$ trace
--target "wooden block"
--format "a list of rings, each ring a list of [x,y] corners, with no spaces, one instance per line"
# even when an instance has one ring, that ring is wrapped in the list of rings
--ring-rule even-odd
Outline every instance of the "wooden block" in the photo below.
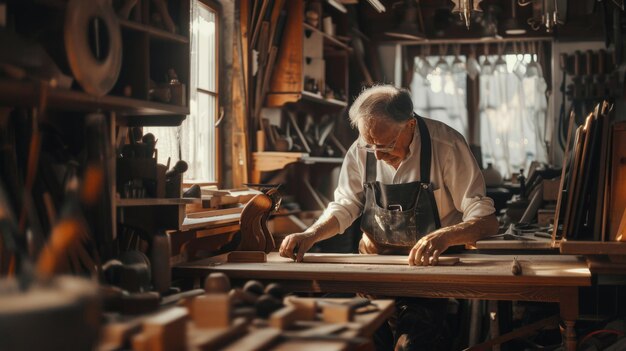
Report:
[[[145,320],[143,324],[143,334],[147,335],[145,340],[139,337],[138,343],[142,345],[148,344],[151,350],[159,351],[186,350],[186,322],[188,318],[188,312],[186,308],[180,307],[173,307]]]
[[[217,350],[230,342],[243,336],[247,333],[247,328],[248,324],[246,318],[238,318],[233,321],[232,326],[225,328],[219,328],[207,330],[208,329],[195,329],[192,325],[191,332],[189,335],[190,339],[190,348],[194,349],[211,351],[209,350]]]
[[[555,210],[542,209],[538,209],[538,225],[542,227],[548,226],[554,219],[555,214]]]
[[[116,350],[121,348],[132,340],[132,336],[141,330],[141,320],[135,319],[130,321],[109,323],[103,326],[101,330],[101,338],[97,349],[100,351]]]
[[[192,314],[194,323],[197,328],[225,328],[230,326],[231,322],[231,297],[227,294],[207,294],[193,298],[192,307]]]
[[[296,320],[317,320],[317,310],[318,308],[317,303],[314,299],[306,298],[299,298],[291,296],[284,299],[285,305],[294,307],[296,311]]]
[[[347,305],[339,304],[325,304],[322,309],[322,318],[325,322],[330,323],[346,323],[352,321],[354,314],[354,310],[351,306]]]
[[[556,179],[547,180],[543,180],[542,182],[543,192],[543,200],[546,201],[556,201],[558,198],[560,183],[560,178],[556,178]]]
[[[289,328],[297,319],[298,314],[296,308],[292,306],[288,306],[280,309],[271,314],[269,320],[269,325],[275,328],[281,329],[281,330]]]
[[[271,328],[262,328],[254,331],[223,349],[225,351],[256,351],[267,350],[272,343],[279,337],[281,333],[281,329]]]
[[[227,262],[234,263],[263,263],[267,262],[267,256],[265,252],[261,251],[234,251],[227,254]]]
[[[144,332],[142,333],[136,334],[132,337],[131,344],[133,351],[148,351],[155,350],[157,346],[157,333],[150,333]]]

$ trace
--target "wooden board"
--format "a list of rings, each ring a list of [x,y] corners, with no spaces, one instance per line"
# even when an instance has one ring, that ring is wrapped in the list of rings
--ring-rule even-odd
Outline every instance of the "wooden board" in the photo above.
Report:
[[[460,289],[465,288],[470,284],[486,284],[495,287],[500,286],[504,289],[513,286],[587,286],[591,284],[591,276],[586,263],[576,256],[562,255],[486,255],[475,254],[453,255],[460,258],[460,262],[453,266],[426,266],[355,264],[298,263],[288,258],[280,257],[278,253],[272,252],[267,257],[268,263],[227,263],[224,255],[182,264],[173,267],[174,275],[181,277],[205,276],[211,272],[223,272],[233,279],[253,279],[273,281],[283,280],[288,282],[314,280],[318,286],[322,282],[338,287],[344,286],[354,292],[354,284],[368,282],[368,290],[388,290],[387,295],[393,296],[394,289],[389,286],[394,283],[401,283],[404,290],[419,286],[431,286],[439,284],[446,284]],[[515,276],[511,274],[511,263],[515,256],[523,268],[523,275]]]
[[[234,214],[230,214],[211,217],[205,218],[185,218],[182,224],[179,229],[182,230],[200,229],[205,228],[221,226],[234,223],[238,223],[241,216],[239,212]]]
[[[571,158],[571,165],[569,169],[567,192],[567,202],[565,206],[565,215],[563,221],[563,231],[562,236],[567,237],[571,235],[570,231],[572,218],[573,206],[576,202],[574,200],[576,194],[575,186],[577,182],[578,174],[577,169],[578,171],[582,151],[582,147],[585,135],[583,127],[579,126],[576,131],[576,135],[574,140],[573,151]]]
[[[242,212],[243,208],[244,207],[235,207],[233,208],[219,209],[215,210],[203,211],[199,212],[187,213],[186,216],[188,218],[206,218],[219,216],[233,214],[238,214]]]
[[[614,124],[613,129],[613,140],[611,160],[611,168],[610,193],[611,193],[609,215],[609,240],[626,241],[626,237],[617,238],[617,233],[621,220],[623,214],[626,209],[626,123],[622,122]]]
[[[575,114],[572,112],[569,119],[567,137],[563,159],[560,181],[559,194],[558,193],[556,208],[554,222],[554,228],[552,236],[553,243],[557,238],[557,236],[561,237],[560,225],[563,221],[563,217],[565,216],[565,204],[567,203],[568,189],[567,181],[571,175],[568,173],[568,169],[570,162],[570,154],[574,124]]]
[[[599,155],[598,172],[597,195],[594,202],[591,203],[591,206],[595,206],[594,212],[595,216],[593,224],[593,230],[594,240],[599,241],[605,241],[605,224],[606,220],[604,211],[603,211],[606,193],[607,167],[607,160],[609,149],[610,114],[608,104],[605,100],[602,105],[598,119],[601,130],[599,134]]]
[[[498,249],[507,250],[553,250],[552,239],[528,236],[529,240],[509,240],[501,238],[493,239],[484,239],[476,241],[474,247],[479,250],[500,250]]]
[[[369,264],[392,265],[403,265],[408,266],[408,256],[379,255],[373,254],[322,254],[310,253],[305,255],[303,261],[305,263],[330,263],[353,264]],[[441,256],[439,259],[439,265],[444,266],[448,266],[453,265],[459,262],[459,257],[451,257]]]
[[[579,238],[582,233],[580,229],[579,222],[581,218],[580,214],[583,210],[584,200],[587,194],[583,190],[586,186],[587,182],[587,178],[585,178],[585,174],[588,168],[589,155],[590,145],[593,138],[593,132],[595,128],[594,115],[595,114],[591,113],[587,116],[583,130],[584,132],[584,139],[581,145],[578,167],[573,168],[576,173],[575,182],[573,189],[573,199],[570,219],[568,222],[568,232],[565,234],[570,238]]]

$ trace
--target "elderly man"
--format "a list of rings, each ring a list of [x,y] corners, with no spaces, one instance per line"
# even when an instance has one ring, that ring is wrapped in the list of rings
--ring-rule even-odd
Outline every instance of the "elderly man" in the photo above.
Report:
[[[304,232],[292,234],[285,238],[280,248],[280,255],[301,261],[304,255],[315,243],[343,232],[360,216],[363,236],[359,245],[359,253],[400,254],[407,255],[408,265],[436,265],[441,254],[451,246],[473,243],[480,238],[496,234],[498,227],[492,200],[485,196],[485,184],[479,168],[463,136],[443,123],[419,117],[414,113],[410,93],[386,84],[364,90],[349,110],[350,123],[359,129],[359,138],[348,150],[343,164],[334,198],[318,221]],[[397,299],[398,316],[396,336],[397,346],[406,349],[433,349],[438,330],[445,314],[445,300],[405,299]]]

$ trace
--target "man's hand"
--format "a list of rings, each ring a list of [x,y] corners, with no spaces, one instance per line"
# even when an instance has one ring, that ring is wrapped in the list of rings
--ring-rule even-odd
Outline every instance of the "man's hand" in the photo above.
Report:
[[[307,232],[297,233],[288,235],[282,242],[279,250],[280,256],[293,259],[298,262],[301,262],[305,253],[317,242],[315,234]],[[295,254],[294,250],[297,250],[297,255]]]
[[[439,230],[422,237],[411,250],[408,259],[409,265],[437,265],[440,254],[447,249],[451,245],[447,239],[447,235],[445,230]]]

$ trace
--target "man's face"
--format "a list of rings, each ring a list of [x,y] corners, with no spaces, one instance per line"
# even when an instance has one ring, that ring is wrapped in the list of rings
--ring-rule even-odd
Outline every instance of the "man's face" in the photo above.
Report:
[[[387,119],[373,118],[366,123],[360,120],[358,128],[361,140],[360,144],[367,144],[366,149],[374,150],[376,158],[385,162],[392,166],[396,167],[406,158],[412,138],[416,120],[413,118],[405,123],[399,123],[391,121]]]

